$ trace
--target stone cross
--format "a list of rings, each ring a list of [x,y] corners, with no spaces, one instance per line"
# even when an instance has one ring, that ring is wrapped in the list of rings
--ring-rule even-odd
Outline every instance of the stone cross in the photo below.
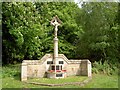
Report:
[[[58,26],[61,25],[62,22],[61,21],[58,17],[57,15],[54,17],[53,18],[51,21],[51,26],[52,24],[55,28],[54,35],[54,58],[57,58],[58,56],[58,40],[57,36]]]
[[[61,25],[61,21],[57,16],[57,15],[54,17],[53,18],[51,21],[51,26],[52,24],[55,28],[55,30],[54,34],[57,39],[57,36],[58,26]]]
[[[58,40],[57,35],[58,27],[61,23],[61,21],[57,16],[57,15],[54,17],[53,18],[51,21],[51,26],[52,24],[55,28],[54,33],[54,40],[53,38],[54,42],[54,49],[53,62],[55,63],[53,63],[55,67],[55,72],[54,76],[56,79],[56,61],[58,57]]]

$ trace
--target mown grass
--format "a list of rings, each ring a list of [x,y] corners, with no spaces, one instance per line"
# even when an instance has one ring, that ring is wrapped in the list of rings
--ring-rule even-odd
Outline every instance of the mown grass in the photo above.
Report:
[[[57,86],[54,87],[44,86],[29,84],[25,83],[20,81],[20,65],[11,65],[9,66],[4,66],[2,70],[3,71],[2,76],[2,88],[118,88],[118,75],[109,75],[109,76],[105,74],[93,74],[92,79],[93,80],[89,82],[89,83],[82,87],[77,85],[73,85],[59,86],[61,87]],[[37,79],[29,79],[29,81],[33,81],[45,83],[60,83],[69,82],[73,82],[84,81],[82,80],[86,79],[86,77],[80,76],[71,76],[73,77],[69,77],[64,79],[49,79],[45,78]]]
[[[70,77],[59,79],[54,79],[44,78],[30,79],[27,81],[32,82],[44,83],[49,84],[59,84],[63,83],[76,82],[81,82],[88,78],[89,77],[83,76],[70,76]]]
[[[110,76],[103,74],[94,74],[91,82],[86,85],[85,88],[118,88],[118,76],[116,75],[110,75]]]

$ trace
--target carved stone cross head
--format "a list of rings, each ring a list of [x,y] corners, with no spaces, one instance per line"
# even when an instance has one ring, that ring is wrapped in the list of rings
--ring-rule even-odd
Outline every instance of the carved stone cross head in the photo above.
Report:
[[[59,19],[57,15],[54,17],[53,18],[50,22],[52,26],[53,25],[55,28],[54,35],[56,39],[57,37],[58,26],[61,25],[62,21]]]
[[[57,14],[54,18],[53,16],[53,19],[49,22],[51,22],[51,25],[56,26],[57,26],[61,25],[62,21],[58,18]]]

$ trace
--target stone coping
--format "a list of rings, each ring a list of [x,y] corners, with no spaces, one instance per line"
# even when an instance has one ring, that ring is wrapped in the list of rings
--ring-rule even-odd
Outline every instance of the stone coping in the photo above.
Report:
[[[88,77],[90,78],[83,80],[85,81],[79,82],[72,82],[59,84],[48,84],[44,83],[32,82],[25,81],[25,83],[37,85],[46,86],[59,86],[72,85],[77,85],[84,86],[85,85],[92,80],[92,77]]]
[[[39,61],[41,60],[24,60],[22,63],[22,65],[28,65],[26,64],[33,65],[39,65],[43,64]],[[81,62],[86,63],[86,61],[87,61],[88,64],[92,63],[88,60],[73,60],[72,61],[68,61],[68,64],[81,64]]]
[[[36,65],[41,64],[43,64],[47,58],[53,58],[53,55],[51,54],[46,54],[39,60],[23,60],[22,64],[23,63],[32,64]],[[92,63],[87,59],[80,60],[82,59],[78,60],[70,59],[68,60],[66,56],[63,54],[59,54],[58,58],[63,58],[65,62],[66,60],[66,63],[71,64],[80,64],[82,61],[84,63],[85,61],[85,64],[87,60],[87,63]]]

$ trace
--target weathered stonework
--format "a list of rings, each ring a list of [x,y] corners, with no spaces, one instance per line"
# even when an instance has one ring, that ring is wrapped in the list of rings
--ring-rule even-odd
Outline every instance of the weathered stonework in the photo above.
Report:
[[[49,75],[49,72],[48,71],[50,70],[50,66],[53,64],[47,64],[48,61],[53,61],[53,55],[51,54],[47,54],[45,55],[40,59],[42,60],[23,60],[21,68],[21,81],[26,81],[28,77],[29,78],[37,78],[50,77]],[[63,55],[65,54],[59,54],[57,59],[56,60],[56,65],[60,65],[62,66],[62,70],[66,70],[66,72],[63,72],[64,77],[75,75],[84,75],[90,77],[92,76],[91,67],[91,63],[90,61],[86,59],[87,60],[69,60]],[[63,64],[59,64],[59,61],[63,61]],[[54,78],[54,74],[50,74],[53,75],[51,78],[53,77]],[[56,72],[59,73],[63,73],[61,72]],[[63,78],[62,76],[61,78]]]
[[[22,63],[21,72],[21,81],[26,81],[27,79],[27,71],[28,73],[27,67],[27,63]]]

